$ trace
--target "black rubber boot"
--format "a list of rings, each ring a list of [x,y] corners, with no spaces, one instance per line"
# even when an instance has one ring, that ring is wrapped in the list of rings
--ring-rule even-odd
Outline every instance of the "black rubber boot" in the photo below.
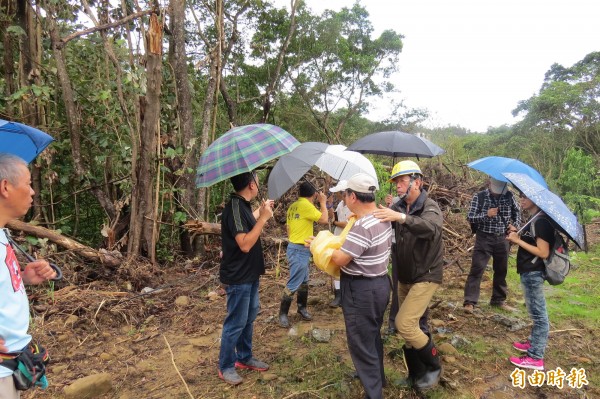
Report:
[[[329,307],[340,307],[341,305],[341,290],[339,289],[335,289],[335,296],[331,303],[330,301]]]
[[[397,385],[401,386],[412,387],[414,386],[416,381],[427,371],[426,367],[421,361],[418,354],[416,349],[412,348],[408,348],[405,344],[403,347],[404,357],[408,371],[408,375],[406,379],[398,382]]]
[[[288,316],[289,309],[291,305],[292,299],[293,301],[293,296],[289,296],[284,292],[281,299],[279,315],[279,324],[281,327],[288,328],[290,327]]]
[[[301,316],[303,320],[307,320],[308,321],[312,320],[312,316],[310,314],[307,310],[308,290],[308,284],[301,284],[297,292],[297,299],[298,309],[297,313]]]
[[[430,335],[427,345],[423,348],[417,350],[417,355],[419,360],[426,369],[424,373],[415,380],[414,386],[416,389],[423,390],[431,388],[437,385],[439,382],[442,370],[439,354]]]

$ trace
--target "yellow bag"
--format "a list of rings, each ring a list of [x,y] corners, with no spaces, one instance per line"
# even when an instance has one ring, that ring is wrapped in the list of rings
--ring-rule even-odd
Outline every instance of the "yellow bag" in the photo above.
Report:
[[[348,219],[346,227],[343,230],[340,235],[334,235],[329,231],[325,230],[318,233],[311,243],[310,250],[313,256],[313,260],[315,264],[319,269],[336,278],[339,279],[340,275],[340,267],[331,261],[333,250],[341,248],[346,238],[348,232],[356,220],[357,219],[353,216]]]

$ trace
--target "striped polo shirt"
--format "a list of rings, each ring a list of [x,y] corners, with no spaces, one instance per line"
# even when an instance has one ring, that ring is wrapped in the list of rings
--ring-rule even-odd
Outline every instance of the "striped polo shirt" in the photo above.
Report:
[[[386,274],[389,261],[390,250],[392,241],[392,231],[390,222],[382,222],[370,214],[358,219],[350,230],[344,243],[341,250],[353,258],[347,265],[342,267],[341,271],[349,275],[371,277],[381,276]]]

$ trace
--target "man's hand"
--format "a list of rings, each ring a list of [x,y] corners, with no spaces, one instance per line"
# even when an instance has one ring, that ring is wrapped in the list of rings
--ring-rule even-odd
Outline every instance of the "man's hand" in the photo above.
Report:
[[[326,204],[327,198],[326,194],[324,192],[320,191],[317,194],[318,202],[321,204]]]
[[[22,276],[24,283],[32,285],[39,284],[43,282],[57,277],[57,273],[49,264],[46,260],[40,259],[35,261],[28,263],[25,267],[22,273]]]
[[[498,209],[497,207],[495,208],[489,208],[487,212],[487,216],[491,218],[497,216],[498,214]]]
[[[5,343],[4,339],[1,337],[0,338],[0,352],[5,353],[9,352],[8,351],[8,347],[7,347],[4,345]],[[2,360],[0,357],[0,362],[1,364]]]
[[[508,235],[506,239],[512,243],[517,244],[520,239],[520,237],[516,231],[511,231]]]
[[[392,205],[393,201],[393,196],[391,194],[387,194],[385,197],[385,203],[389,208]]]
[[[273,212],[274,200],[264,200],[259,209],[259,218],[262,218],[265,222],[272,217],[273,217]]]
[[[310,246],[315,237],[316,236],[311,236],[306,239],[305,238],[305,242],[304,246],[308,248],[310,248]]]
[[[406,219],[406,215],[403,213],[397,212],[389,208],[379,205],[379,208],[372,212],[373,216],[379,219],[383,222],[397,222],[404,223]]]

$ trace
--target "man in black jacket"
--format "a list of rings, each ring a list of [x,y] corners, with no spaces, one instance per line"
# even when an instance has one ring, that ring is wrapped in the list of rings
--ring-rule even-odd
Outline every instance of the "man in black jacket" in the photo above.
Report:
[[[430,334],[426,334],[419,328],[419,320],[427,308],[435,291],[442,284],[443,268],[443,251],[442,232],[443,216],[437,203],[428,197],[427,191],[423,190],[423,176],[420,168],[414,161],[404,160],[394,166],[390,180],[395,183],[400,200],[388,208],[382,206],[372,214],[383,221],[392,221],[396,240],[392,247],[398,267],[398,298],[400,306],[395,319],[396,328],[406,343],[403,348],[409,373],[407,382],[418,389],[427,389],[436,385],[441,375],[441,365],[438,353]]]

